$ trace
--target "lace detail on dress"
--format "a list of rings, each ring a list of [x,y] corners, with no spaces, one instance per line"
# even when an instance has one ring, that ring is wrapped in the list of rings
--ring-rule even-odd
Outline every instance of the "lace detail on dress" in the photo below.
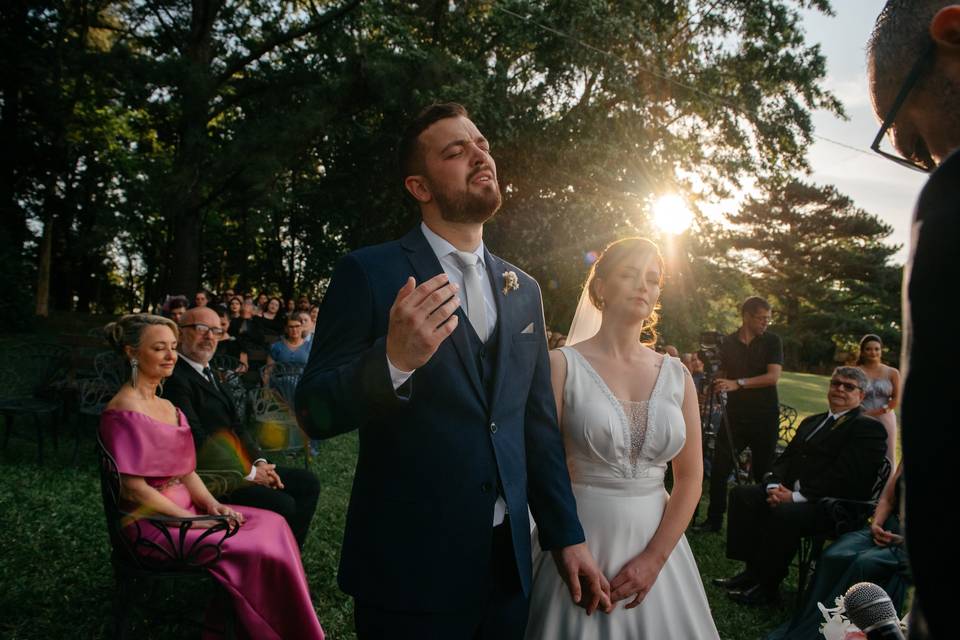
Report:
[[[564,352],[573,351],[576,359],[601,391],[607,398],[617,413],[620,420],[623,436],[623,446],[627,453],[626,460],[621,459],[622,471],[626,477],[638,478],[647,475],[649,465],[642,464],[642,449],[648,438],[655,430],[655,421],[649,420],[651,405],[659,395],[664,377],[664,368],[668,366],[669,356],[664,356],[652,389],[650,399],[646,401],[627,401],[618,399],[603,379],[584,356],[574,347],[561,347]]]
[[[638,401],[618,400],[623,409],[626,419],[625,426],[628,430],[626,440],[629,444],[629,458],[632,469],[636,470],[647,433],[649,410],[649,401]]]

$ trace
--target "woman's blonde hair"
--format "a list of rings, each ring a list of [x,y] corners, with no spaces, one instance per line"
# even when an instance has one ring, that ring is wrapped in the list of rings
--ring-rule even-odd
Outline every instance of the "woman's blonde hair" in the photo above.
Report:
[[[134,349],[139,348],[143,332],[148,326],[160,325],[169,327],[177,339],[179,339],[179,328],[171,319],[157,315],[147,314],[127,314],[116,321],[107,324],[104,328],[105,337],[112,347],[121,355],[127,357],[125,347],[129,346]]]
[[[636,256],[644,259],[655,257],[660,271],[659,286],[663,287],[665,267],[664,261],[657,245],[648,239],[640,237],[628,237],[610,243],[591,267],[586,284],[589,297],[592,304],[599,310],[603,311],[604,303],[597,290],[596,280],[608,278],[613,271],[628,258]],[[650,347],[656,343],[657,337],[655,327],[659,319],[658,311],[660,307],[658,300],[650,316],[644,324],[642,343]]]

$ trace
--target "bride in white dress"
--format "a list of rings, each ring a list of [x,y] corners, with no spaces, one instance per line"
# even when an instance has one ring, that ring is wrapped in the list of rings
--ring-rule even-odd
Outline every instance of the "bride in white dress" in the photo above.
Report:
[[[549,553],[539,553],[534,560],[534,576],[526,638],[532,640],[669,640],[693,640],[718,638],[696,563],[683,533],[700,498],[702,477],[701,433],[696,392],[688,371],[677,358],[659,355],[641,342],[641,333],[650,334],[663,279],[663,261],[655,244],[642,238],[628,238],[611,244],[593,266],[565,347],[550,353],[553,384],[573,488],[588,547],[609,581],[615,608],[608,614],[599,611],[590,616],[572,603]],[[672,460],[674,483],[671,495],[663,488],[666,463]]]

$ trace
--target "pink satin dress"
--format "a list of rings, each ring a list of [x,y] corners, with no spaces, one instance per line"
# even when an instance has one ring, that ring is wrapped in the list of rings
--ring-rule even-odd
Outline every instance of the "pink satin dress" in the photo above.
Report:
[[[297,544],[284,518],[273,512],[246,506],[234,506],[244,516],[245,522],[237,533],[223,542],[221,558],[207,568],[231,596],[238,620],[247,636],[258,639],[324,639],[324,634],[313,607]],[[195,449],[190,428],[181,412],[177,412],[179,425],[175,426],[134,411],[107,409],[101,415],[100,432],[103,443],[116,462],[119,473],[142,477],[180,507],[199,514],[187,489],[176,479],[195,470]],[[141,532],[159,544],[167,544],[162,534],[151,526],[141,526]],[[199,536],[205,529],[190,529],[187,535],[188,543]],[[126,529],[130,530],[136,525],[132,523]]]

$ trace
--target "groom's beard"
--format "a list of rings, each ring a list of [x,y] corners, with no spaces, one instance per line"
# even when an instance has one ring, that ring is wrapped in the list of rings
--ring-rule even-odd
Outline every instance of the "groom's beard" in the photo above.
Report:
[[[500,207],[502,200],[498,185],[494,182],[492,189],[485,189],[480,193],[472,193],[469,189],[455,193],[451,193],[437,188],[433,185],[433,194],[439,208],[441,216],[445,221],[455,223],[483,223],[490,219]]]

